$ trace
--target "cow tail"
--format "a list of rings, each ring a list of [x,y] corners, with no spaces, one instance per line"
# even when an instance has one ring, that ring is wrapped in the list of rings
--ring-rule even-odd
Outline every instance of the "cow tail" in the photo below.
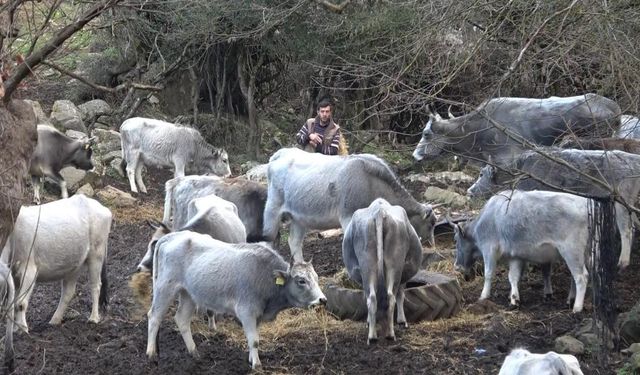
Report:
[[[164,209],[162,222],[169,226],[170,221],[173,202],[173,193],[176,183],[175,179],[169,179],[165,184],[165,192]],[[173,228],[174,230],[179,228]]]
[[[384,213],[382,211],[378,211],[375,221],[376,227],[376,236],[377,258],[377,279],[378,289],[376,294],[378,302],[378,311],[386,311],[389,303],[385,285],[384,264],[384,251],[383,247],[384,243],[383,228],[385,217]]]
[[[99,296],[99,305],[100,311],[104,313],[107,308],[109,300],[108,291],[107,263],[106,256],[102,263],[101,274],[101,286]]]
[[[15,305],[17,302],[15,296],[15,286],[11,272],[9,272],[5,281],[7,294],[3,305],[7,308],[6,320],[6,324],[4,359],[5,373],[14,373],[14,357],[13,336],[13,332],[15,317]]]

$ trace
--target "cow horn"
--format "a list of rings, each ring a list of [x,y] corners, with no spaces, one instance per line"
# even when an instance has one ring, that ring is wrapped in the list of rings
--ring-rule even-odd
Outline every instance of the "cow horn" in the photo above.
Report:
[[[154,229],[157,229],[161,227],[167,227],[161,222],[153,219],[149,219],[145,222],[147,222],[147,225]]]
[[[98,139],[96,138],[98,137],[94,136],[92,137],[91,137],[87,139],[87,143],[96,143],[94,142]]]
[[[449,119],[455,119],[456,117],[452,114],[451,109],[452,106],[450,105],[448,108],[448,113]]]

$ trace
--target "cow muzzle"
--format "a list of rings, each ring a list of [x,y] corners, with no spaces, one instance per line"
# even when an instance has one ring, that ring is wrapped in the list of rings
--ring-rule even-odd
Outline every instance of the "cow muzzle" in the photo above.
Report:
[[[321,296],[312,302],[311,302],[309,306],[312,307],[320,305],[325,306],[326,306],[327,302],[327,300],[326,296],[322,295]]]

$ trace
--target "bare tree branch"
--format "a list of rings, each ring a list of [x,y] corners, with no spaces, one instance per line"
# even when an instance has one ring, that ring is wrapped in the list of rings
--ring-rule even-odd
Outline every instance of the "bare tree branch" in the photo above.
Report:
[[[316,0],[317,2],[318,3],[322,5],[326,8],[332,12],[337,13],[341,13],[344,9],[350,2],[350,0],[345,0],[341,3],[340,4],[336,4],[332,3],[327,0]]]

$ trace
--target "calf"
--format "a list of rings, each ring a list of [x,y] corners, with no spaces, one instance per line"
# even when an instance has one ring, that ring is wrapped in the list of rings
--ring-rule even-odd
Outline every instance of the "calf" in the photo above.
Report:
[[[213,194],[236,205],[239,217],[244,225],[247,236],[246,242],[258,242],[264,240],[262,233],[263,223],[263,214],[267,198],[267,187],[261,184],[241,178],[221,178],[214,176],[185,176],[172,179],[165,183],[165,197],[163,222],[168,223],[173,212],[172,228],[176,230],[181,229],[188,222],[188,206],[193,199],[208,196]]]
[[[227,152],[221,149],[215,149],[205,141],[197,130],[154,119],[136,117],[124,121],[120,128],[123,160],[122,165],[126,171],[132,191],[137,193],[139,188],[142,193],[147,193],[146,188],[142,180],[142,168],[145,164],[163,167],[174,167],[174,177],[184,176],[188,164],[192,164],[193,169],[198,173],[211,173],[221,176],[227,176],[231,174],[229,166]]]
[[[304,308],[327,302],[318,284],[318,277],[311,264],[302,262],[289,266],[277,252],[261,244],[228,244],[194,232],[183,231],[168,234],[157,241],[153,261],[153,302],[148,314],[148,332],[147,355],[151,360],[157,357],[157,334],[163,317],[174,300],[179,296],[179,305],[174,318],[189,352],[197,358],[197,352],[191,333],[190,322],[197,306],[217,312],[231,314],[240,320],[248,342],[250,363],[254,369],[261,366],[258,354],[258,325],[263,321],[273,320],[281,310],[292,307]]]
[[[49,323],[56,325],[61,323],[66,307],[74,295],[78,277],[84,267],[88,267],[93,305],[89,321],[96,323],[100,321],[99,306],[104,310],[108,301],[107,296],[107,279],[106,268],[107,242],[112,220],[112,213],[98,202],[83,195],[76,195],[70,198],[60,200],[38,206],[22,207],[18,216],[13,230],[2,252],[2,260],[11,266],[14,281],[18,290],[15,306],[18,326],[27,332],[26,312],[31,294],[36,282],[62,281],[62,291],[59,304]]]
[[[407,281],[416,274],[422,258],[422,247],[418,236],[410,223],[405,210],[399,206],[392,206],[385,200],[380,198],[375,200],[366,208],[356,210],[345,232],[342,251],[345,264],[350,278],[363,286],[367,300],[369,333],[367,343],[377,339],[376,326],[376,314],[383,311],[381,322],[386,337],[395,340],[393,321],[394,307],[398,308],[397,323],[407,326],[404,310],[404,290]]]
[[[537,375],[541,374],[558,375],[582,375],[583,373],[580,368],[580,364],[575,356],[566,354],[558,354],[552,351],[545,354],[535,354],[523,349],[514,349],[505,359],[498,375]]]
[[[242,243],[246,242],[246,231],[244,226],[238,215],[236,206],[232,203],[214,195],[210,195],[205,197],[193,199],[188,205],[187,223],[179,229],[186,230],[209,235],[213,238],[228,243]],[[156,231],[152,237],[146,253],[137,267],[138,271],[150,271],[152,267],[153,249],[156,241],[163,236],[172,231],[166,225],[162,224],[158,225],[152,224]]]
[[[583,302],[588,280],[588,274],[585,264],[585,254],[588,244],[588,199],[565,193],[541,191],[526,192],[516,190],[501,192],[492,197],[485,205],[476,219],[468,225],[461,224],[454,226],[456,245],[455,269],[464,272],[467,277],[473,265],[475,256],[479,253],[484,260],[484,285],[480,300],[490,297],[491,283],[497,262],[504,257],[509,263],[509,280],[511,285],[510,304],[515,306],[520,303],[518,284],[525,261],[546,265],[564,259],[574,279],[568,301],[575,297],[573,311],[577,313],[583,309]],[[551,293],[548,275],[545,275],[545,294]]]
[[[72,166],[79,169],[89,170],[94,167],[91,161],[92,150],[91,145],[92,139],[82,140],[76,140],[65,135],[54,128],[46,125],[37,125],[38,141],[31,159],[29,172],[31,177],[34,191],[34,202],[40,205],[40,190],[44,177],[48,177],[55,181],[60,187],[62,198],[68,198],[68,193],[66,183],[60,172],[61,169],[68,166]]]

